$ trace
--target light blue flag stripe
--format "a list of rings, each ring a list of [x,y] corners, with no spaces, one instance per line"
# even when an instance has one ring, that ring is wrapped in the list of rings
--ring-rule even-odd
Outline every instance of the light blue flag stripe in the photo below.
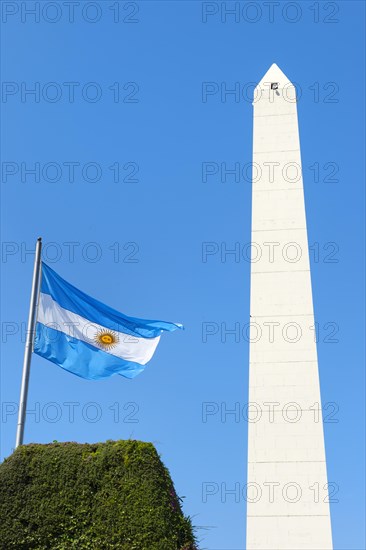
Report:
[[[145,366],[134,362],[125,360],[110,354],[87,343],[67,335],[50,327],[37,322],[34,352],[52,362],[71,373],[83,378],[91,380],[98,380],[106,378],[116,374],[132,379],[144,370]]]
[[[155,320],[146,320],[138,318],[128,317],[86,294],[75,287],[63,279],[53,270],[42,261],[42,271],[41,292],[49,295],[62,307],[89,320],[104,326],[112,330],[117,330],[129,334],[146,338],[153,338],[161,335],[163,331],[173,331],[179,328],[184,328],[181,324]]]

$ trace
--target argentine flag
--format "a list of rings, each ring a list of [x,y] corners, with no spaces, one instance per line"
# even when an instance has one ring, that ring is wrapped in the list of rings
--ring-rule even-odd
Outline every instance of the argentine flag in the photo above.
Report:
[[[153,356],[163,331],[174,331],[183,325],[168,322],[145,320],[126,316],[85,294],[67,282],[42,261],[42,270],[37,312],[36,332],[34,346],[34,352],[70,372],[83,378],[97,380],[118,374],[131,379],[144,370],[146,364]]]

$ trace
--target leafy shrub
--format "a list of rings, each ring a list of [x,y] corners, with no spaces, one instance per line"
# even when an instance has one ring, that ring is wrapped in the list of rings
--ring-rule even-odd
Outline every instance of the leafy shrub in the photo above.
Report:
[[[111,549],[132,550],[196,550],[190,519],[184,516],[170,476],[151,443],[130,440],[91,444],[63,443],[23,445],[0,465],[0,548],[4,549],[105,550]]]

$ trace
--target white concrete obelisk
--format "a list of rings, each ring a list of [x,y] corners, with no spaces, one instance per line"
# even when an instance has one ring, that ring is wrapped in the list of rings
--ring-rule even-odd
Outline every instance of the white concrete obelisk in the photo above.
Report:
[[[273,64],[255,89],[254,104],[252,228],[250,361],[249,392],[250,414],[248,428],[247,550],[332,550],[332,541],[321,405],[305,211],[295,89],[277,65]]]

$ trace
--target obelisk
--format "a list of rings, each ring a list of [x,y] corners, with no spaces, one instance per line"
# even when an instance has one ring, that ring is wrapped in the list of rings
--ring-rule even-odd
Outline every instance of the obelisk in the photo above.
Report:
[[[322,416],[307,233],[301,163],[295,88],[277,65],[273,64],[255,89],[254,98],[252,228],[250,350],[247,505],[247,550],[332,550],[332,542]]]

